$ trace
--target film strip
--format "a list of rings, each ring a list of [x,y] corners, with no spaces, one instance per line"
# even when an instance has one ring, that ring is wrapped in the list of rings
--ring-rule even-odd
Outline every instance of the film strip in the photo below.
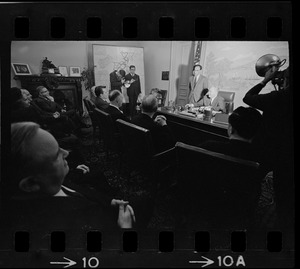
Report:
[[[20,42],[28,42],[29,52],[30,46],[39,43],[49,47],[48,57],[56,53],[49,44],[57,42],[69,42],[76,47],[75,43],[85,42],[82,51],[86,55],[77,55],[79,60],[84,62],[84,66],[91,66],[92,57],[89,53],[91,46],[97,44],[117,46],[119,41],[122,47],[127,41],[129,46],[140,47],[147,42],[157,42],[156,47],[162,42],[169,42],[168,46],[176,46],[170,42],[198,41],[207,42],[211,41],[260,42],[286,42],[289,54],[289,65],[292,70],[292,6],[290,2],[214,2],[118,2],[92,3],[72,2],[54,3],[2,3],[0,12],[1,54],[0,60],[1,68],[1,178],[9,177],[7,156],[10,151],[10,127],[9,106],[10,94],[5,89],[12,88],[13,74],[11,70],[12,63],[17,61],[18,55],[27,55],[23,52],[17,55]],[[282,232],[277,226],[251,230],[238,228],[217,229],[194,224],[192,229],[175,229],[172,225],[153,229],[120,229],[113,231],[99,229],[87,223],[76,231],[69,226],[72,221],[64,221],[54,229],[42,230],[22,225],[17,228],[5,226],[6,221],[2,219],[0,238],[0,267],[82,268],[123,267],[187,267],[196,268],[209,267],[213,268],[224,267],[295,267],[294,229]],[[69,66],[77,66],[76,59],[70,59]],[[70,48],[70,53],[73,57],[76,53]],[[153,55],[147,57],[146,61],[151,61]],[[63,54],[68,52],[65,46]],[[39,69],[38,62],[34,68]],[[170,82],[173,77],[170,71]],[[291,85],[294,78],[291,74]]]

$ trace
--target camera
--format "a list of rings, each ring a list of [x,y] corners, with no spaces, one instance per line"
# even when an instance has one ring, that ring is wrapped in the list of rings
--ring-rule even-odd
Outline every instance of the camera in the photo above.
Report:
[[[274,66],[278,67],[279,68],[285,64],[286,60],[286,59],[281,60],[277,55],[271,54],[267,54],[262,56],[256,61],[255,68],[257,74],[261,77],[264,77],[267,71]],[[280,71],[278,70],[272,80],[272,83],[276,89],[275,85],[277,85],[279,90],[286,88],[288,84],[288,73],[289,68],[285,69],[286,70]]]
[[[288,81],[289,73],[288,75],[289,69],[289,68],[286,69],[281,71],[277,71],[274,78],[272,80],[272,84],[278,86],[278,90],[281,90],[287,87],[288,85]]]

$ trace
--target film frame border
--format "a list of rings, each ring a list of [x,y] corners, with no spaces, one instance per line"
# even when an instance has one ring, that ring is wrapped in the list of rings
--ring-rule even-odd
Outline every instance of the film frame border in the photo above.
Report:
[[[158,41],[171,40],[199,40],[195,27],[197,18],[208,18],[209,32],[200,40],[263,41],[289,41],[289,50],[292,55],[292,7],[290,2],[281,2],[277,3],[263,2],[246,3],[238,2],[213,2],[205,3],[190,2],[186,3],[178,2],[157,3],[152,4],[144,2],[134,4],[134,9],[131,3],[118,3],[118,8],[115,3],[78,3],[59,3],[9,4],[2,9],[0,21],[2,25],[10,21],[10,31],[4,31],[3,25],[1,32],[2,37],[1,46],[1,71],[10,67],[10,42],[21,40],[70,41],[76,40],[80,41],[107,40],[154,40]],[[134,262],[131,257],[119,255],[118,260],[113,266],[121,266],[130,260],[133,265],[141,265],[140,258],[144,259],[143,266],[147,263],[151,266],[170,266],[170,256],[174,259],[172,265],[186,266],[181,259],[194,258],[191,248],[186,248],[192,253],[177,253],[175,244],[175,249],[171,255],[158,258],[157,252],[146,252],[147,257],[139,250],[134,254],[139,255]],[[259,256],[264,266],[279,266],[280,261],[283,266],[293,266],[293,259],[291,251],[286,251],[283,244],[283,251],[274,255],[270,252],[266,253],[265,248],[261,245],[251,250],[247,250],[244,256],[255,260]],[[87,22],[88,18],[100,18],[101,30],[98,38],[88,36]],[[122,27],[125,18],[137,18],[135,20],[129,19],[129,24],[136,25],[136,34],[132,37],[124,35]],[[22,21],[28,26],[28,35],[16,37],[16,18],[26,18]],[[63,253],[56,253],[46,250],[44,258],[53,260],[56,255],[58,260],[64,256],[73,257],[72,250],[67,247]],[[222,252],[232,255],[229,247],[222,248],[223,242],[219,244],[220,249],[216,249],[218,243],[211,246],[216,250],[211,250],[210,257]],[[10,88],[10,74],[2,71],[2,88]],[[52,23],[52,28],[64,26],[64,34],[52,32],[50,25],[53,18],[59,18],[58,22]],[[268,30],[268,21],[270,17],[273,22],[269,22],[270,26],[281,24],[281,34]],[[119,247],[112,247],[114,254],[100,252],[112,259],[121,248],[122,242],[117,240]],[[237,23],[246,24],[240,29],[231,27],[233,18]],[[222,241],[230,236],[226,231],[216,237]],[[8,126],[7,118],[2,117],[2,126]],[[183,241],[191,237],[191,230],[184,235]],[[2,137],[9,137],[6,129],[2,128]],[[110,14],[117,14],[120,19],[111,20]],[[2,99],[8,98],[7,92],[1,91]],[[157,232],[150,235],[149,240],[157,237]],[[254,267],[258,264],[249,262],[246,266]],[[24,261],[30,262],[29,257],[24,253]],[[9,253],[7,257],[17,255],[21,253]],[[84,256],[85,251],[83,247],[79,252]],[[3,110],[6,111],[7,107],[2,101]],[[2,149],[5,153],[7,148],[4,144]],[[100,266],[111,266],[110,262]],[[261,239],[252,243],[256,245]],[[77,261],[80,254],[74,257]],[[240,31],[245,33],[239,37]],[[160,23],[160,18],[166,22]],[[39,265],[44,266],[44,261]],[[168,36],[170,29],[172,34]],[[236,34],[232,35],[235,30]]]

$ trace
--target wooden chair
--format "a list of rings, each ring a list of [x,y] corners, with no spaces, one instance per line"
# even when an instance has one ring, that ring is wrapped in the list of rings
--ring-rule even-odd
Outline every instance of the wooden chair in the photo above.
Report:
[[[235,92],[219,91],[218,95],[224,98],[225,102],[225,113],[228,114],[232,113],[232,112],[234,109],[234,102]]]
[[[152,140],[151,136],[150,131],[146,129],[131,123],[130,123],[120,119],[116,120],[117,126],[120,133],[122,144],[122,162],[130,171],[134,171],[139,173],[146,178],[150,180],[149,181],[153,186],[153,190],[155,191],[157,186],[160,185],[161,177],[165,175],[170,166],[174,164],[175,159],[175,155],[173,151],[169,150],[156,154],[155,154]]]
[[[121,146],[120,137],[119,133],[116,132],[113,120],[109,114],[97,108],[94,108],[94,114],[101,129],[102,133],[104,147],[106,154],[107,158],[109,158],[110,154],[111,153],[115,153],[119,155],[120,155],[121,151]]]
[[[94,110],[95,106],[89,99],[85,98],[84,97],[83,101],[89,115],[91,119],[94,130],[94,134],[95,133],[97,128],[99,128],[99,125],[97,120],[94,114]]]
[[[179,199],[183,205],[182,212],[186,213],[187,218],[205,221],[211,229],[216,228],[227,229],[236,228],[245,228],[252,227],[256,208],[260,192],[261,182],[261,177],[259,171],[259,164],[255,162],[240,159],[207,150],[179,142],[175,146],[177,157],[178,190],[180,190]]]

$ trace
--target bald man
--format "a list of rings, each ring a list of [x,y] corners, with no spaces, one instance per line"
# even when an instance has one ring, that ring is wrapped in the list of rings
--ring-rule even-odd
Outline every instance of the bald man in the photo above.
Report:
[[[158,107],[158,103],[157,99],[154,95],[150,94],[145,96],[142,100],[141,107],[141,113],[137,115],[132,118],[132,123],[142,127],[148,129],[150,132],[156,153],[161,152],[168,149],[173,147],[176,142],[173,135],[171,131],[167,125],[167,121],[165,117],[159,114],[154,120],[153,117],[156,112]]]

